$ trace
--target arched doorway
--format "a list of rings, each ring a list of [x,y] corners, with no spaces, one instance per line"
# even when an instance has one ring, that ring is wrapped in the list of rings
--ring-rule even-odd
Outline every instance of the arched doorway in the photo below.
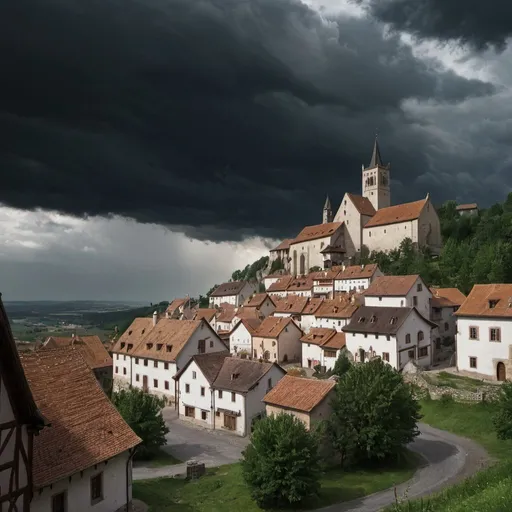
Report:
[[[297,252],[295,249],[293,252],[293,262],[292,260],[293,272],[292,270],[293,275],[297,275]]]
[[[300,256],[300,267],[299,274],[301,275],[305,275],[305,256],[306,255],[302,254]]]
[[[497,380],[500,381],[505,381],[506,379],[506,369],[504,363],[500,362],[497,365]]]

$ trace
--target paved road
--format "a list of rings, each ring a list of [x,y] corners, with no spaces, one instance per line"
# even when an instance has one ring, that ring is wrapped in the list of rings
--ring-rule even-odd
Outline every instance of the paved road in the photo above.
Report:
[[[421,497],[453,484],[475,473],[489,462],[489,456],[482,447],[470,440],[420,423],[421,435],[410,445],[410,449],[420,454],[425,460],[425,464],[417,471],[412,479],[397,487],[398,496],[403,496],[406,492],[409,499]],[[191,425],[176,419],[174,411],[167,409],[164,415],[170,424],[170,432],[166,449],[181,460],[186,461],[192,459],[204,462],[208,468],[236,462],[240,459],[242,451],[248,443],[248,439],[237,437],[221,431],[212,431]],[[317,512],[376,512],[394,502],[394,488],[362,498],[322,508]],[[137,480],[182,474],[186,472],[186,464],[158,468],[134,467],[133,478]]]

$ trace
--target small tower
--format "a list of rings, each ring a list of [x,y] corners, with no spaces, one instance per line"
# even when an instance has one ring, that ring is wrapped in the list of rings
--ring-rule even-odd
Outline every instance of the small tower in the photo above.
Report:
[[[324,205],[323,212],[323,224],[329,223],[333,222],[333,217],[331,203],[328,195],[327,197]]]
[[[391,206],[390,195],[390,164],[384,165],[381,156],[377,137],[376,135],[371,160],[369,166],[365,168],[363,164],[362,175],[362,195],[368,198],[376,210]]]

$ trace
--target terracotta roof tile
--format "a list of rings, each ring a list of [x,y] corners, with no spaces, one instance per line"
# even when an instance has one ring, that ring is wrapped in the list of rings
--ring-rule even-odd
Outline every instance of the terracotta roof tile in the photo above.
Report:
[[[358,308],[358,305],[350,302],[349,298],[345,296],[338,296],[337,298],[324,300],[318,309],[315,314],[316,317],[325,318],[347,319],[352,317],[352,316]]]
[[[241,319],[239,323],[242,323],[246,328],[251,335],[253,335],[259,328],[262,322],[262,319]],[[235,327],[232,332],[233,332],[236,327],[235,325]]]
[[[405,296],[411,289],[414,285],[416,281],[420,276],[418,275],[407,275],[405,276],[383,276],[377,277],[365,292],[365,296]]]
[[[233,306],[233,308],[225,308],[221,309],[219,313],[217,314],[216,321],[219,322],[228,323],[232,322],[234,318],[236,315],[236,310]]]
[[[274,304],[272,297],[266,293],[257,293],[259,294],[255,294],[247,299],[245,304],[243,305],[246,307],[257,307],[257,308],[261,307],[266,300],[270,300],[271,303]]]
[[[455,314],[457,316],[484,317],[497,317],[508,318],[512,317],[512,284],[478,284],[473,286],[471,292]]]
[[[309,333],[303,336],[300,340],[302,342],[321,346],[325,343],[332,337],[336,334],[336,330],[329,328],[317,328],[315,327],[310,329]]]
[[[338,350],[346,346],[346,340],[345,333],[343,332],[336,332],[336,333],[333,337],[329,338],[327,342],[321,347],[325,348],[333,348]]]
[[[462,292],[456,288],[439,288],[431,287],[430,290],[433,296],[431,302],[432,306],[437,307],[450,307],[459,306],[466,300],[466,296]]]
[[[338,222],[328,223],[315,225],[311,226],[306,226],[298,235],[291,244],[296,244],[302,242],[333,236],[342,225],[344,223]]]
[[[263,315],[260,311],[260,310],[255,307],[251,307],[245,306],[246,307],[241,307],[237,309],[236,313],[234,318],[239,319],[263,319]]]
[[[375,209],[369,199],[365,197],[349,193],[347,195],[353,203],[356,208],[361,215],[372,216],[376,213]]]
[[[288,295],[284,300],[279,301],[274,312],[275,313],[301,314],[305,307],[308,301],[308,297],[302,297],[298,295]]]
[[[295,324],[291,318],[287,317],[268,317],[263,320],[259,328],[253,335],[257,337],[270,338],[274,338],[278,337],[281,333],[287,326],[292,324],[296,326],[300,331],[300,328]]]
[[[477,203],[471,203],[467,204],[461,204],[456,206],[456,210],[459,211],[470,210],[474,209],[478,209],[478,207]]]
[[[272,283],[269,287],[267,291],[270,292],[275,291],[273,292],[282,291],[286,291],[293,280],[293,276],[284,276],[274,283]]]
[[[274,363],[262,362],[234,357],[227,357],[224,361],[222,366],[213,384],[214,388],[244,393],[250,391],[270,370],[274,366],[280,367]],[[283,375],[286,373],[282,370]]]
[[[120,337],[115,343],[112,349],[112,353],[118,353],[127,354],[133,352],[134,347],[142,342],[145,337],[153,328],[153,319],[151,318],[140,317],[135,319],[125,332]]]
[[[391,224],[392,224],[415,220],[420,216],[421,212],[429,199],[423,199],[418,201],[392,206],[385,208],[379,209],[364,227],[364,229]]]
[[[325,380],[309,379],[285,375],[263,399],[264,402],[270,405],[306,412],[312,411],[316,406],[320,404],[335,387],[335,382],[331,380]]]
[[[210,297],[214,297],[229,296],[237,295],[240,293],[247,283],[246,281],[234,281],[232,282],[223,283],[219,286],[211,293]]]
[[[81,350],[83,357],[91,369],[95,369],[112,366],[112,359],[103,343],[98,336],[93,335],[91,336],[57,337],[49,337],[41,348],[42,350],[46,349],[64,347],[71,347],[75,349]]]
[[[204,318],[207,322],[211,322],[215,316],[218,312],[219,311],[215,308],[201,308],[197,309],[193,318],[195,320],[200,320]]]
[[[271,252],[275,251],[288,250],[290,246],[290,243],[293,242],[294,239],[284,239],[279,245],[270,251]]]
[[[342,269],[342,266],[333,266],[332,268],[321,271],[315,272],[310,273],[309,276],[315,281],[321,281],[319,282],[328,281],[333,281],[334,279]]]
[[[287,290],[288,292],[303,291],[310,291],[313,286],[313,279],[310,275],[303,277],[297,277],[292,280],[289,285]]]
[[[311,315],[316,313],[320,307],[324,302],[325,299],[321,298],[308,298],[308,299],[307,303],[302,312],[302,315]]]
[[[166,310],[169,314],[171,314],[175,312],[175,310],[179,309],[179,308],[184,306],[189,302],[189,298],[185,298],[178,298],[173,300],[169,305]]]
[[[101,388],[93,374],[79,352],[64,348],[44,350],[22,354],[21,359],[26,376],[38,407],[52,425],[44,429],[34,439],[33,473],[34,487],[39,488],[46,486],[107,460],[132,448],[139,444],[140,440],[122,418]]]
[[[345,267],[345,270],[341,269],[337,275],[335,280],[354,279],[363,279],[372,277],[378,269],[378,264],[368,264],[366,265],[354,265]]]

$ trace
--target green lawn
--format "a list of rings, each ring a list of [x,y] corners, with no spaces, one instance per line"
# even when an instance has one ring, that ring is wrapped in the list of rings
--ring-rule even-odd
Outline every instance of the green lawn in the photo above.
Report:
[[[492,467],[481,471],[474,476],[457,485],[453,486],[429,499],[418,500],[391,507],[385,510],[396,512],[512,512],[512,500],[510,500],[510,491],[512,487],[512,441],[499,441],[493,431],[492,417],[496,409],[492,404],[473,404],[451,403],[444,405],[439,401],[430,400],[422,402],[423,421],[433,426],[474,440],[486,448],[490,454],[497,459],[498,463]]]
[[[443,371],[438,373],[430,373],[423,375],[426,381],[433,385],[441,387],[446,387],[454,389],[466,390],[475,392],[482,387],[492,385],[492,384],[484,382],[480,380],[468,377],[458,375]]]
[[[240,463],[210,469],[205,476],[195,481],[167,478],[133,482],[133,496],[150,505],[150,512],[224,512],[228,510],[248,512],[254,512],[262,510],[252,501],[247,487],[243,480]],[[386,469],[363,470],[348,472],[336,469],[327,471],[322,478],[322,489],[318,499],[308,504],[308,508],[316,508],[361,497],[393,486],[411,478],[420,462],[417,456],[409,452],[402,463]]]

